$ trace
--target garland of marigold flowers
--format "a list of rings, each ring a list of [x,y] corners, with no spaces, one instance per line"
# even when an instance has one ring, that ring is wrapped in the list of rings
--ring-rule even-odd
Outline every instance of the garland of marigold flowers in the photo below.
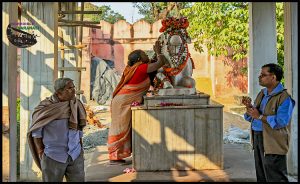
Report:
[[[159,31],[162,32],[168,31],[166,32],[168,32],[175,29],[175,30],[178,29],[186,29],[189,25],[189,23],[186,17],[177,18],[173,17],[168,17],[170,18],[163,19],[162,22],[162,26]]]

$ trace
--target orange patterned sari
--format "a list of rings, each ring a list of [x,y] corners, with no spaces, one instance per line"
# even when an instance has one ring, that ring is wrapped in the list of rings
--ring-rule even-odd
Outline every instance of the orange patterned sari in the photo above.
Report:
[[[108,141],[108,145],[109,159],[112,160],[120,160],[130,156],[132,151],[131,146],[131,126],[132,128],[131,119],[131,105],[133,102],[137,102],[141,103],[143,95],[145,95],[150,86],[150,81],[149,77],[142,82],[138,84],[125,84],[123,83],[120,87],[115,90],[114,95],[111,106],[111,114],[112,120],[111,125],[109,129]],[[122,78],[132,78],[133,74],[129,77],[128,77],[126,68],[123,74]],[[132,66],[131,69],[135,66],[136,68],[140,64]]]

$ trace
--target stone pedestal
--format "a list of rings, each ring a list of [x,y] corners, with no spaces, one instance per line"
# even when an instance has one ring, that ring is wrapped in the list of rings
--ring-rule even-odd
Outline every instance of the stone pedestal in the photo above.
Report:
[[[162,96],[166,96],[187,95],[192,95],[196,94],[196,89],[194,88],[172,88],[170,89],[161,89],[159,90],[157,95]]]
[[[132,139],[133,161],[133,167],[138,171],[176,170],[193,170],[216,169],[223,169],[223,106],[219,104],[212,104],[209,100],[209,95],[202,93],[198,93],[194,95],[153,96],[144,96],[144,106],[132,107]]]
[[[166,96],[168,95],[160,96],[162,95],[148,96],[144,96],[144,106],[149,107],[153,106],[157,106],[162,103],[172,103],[186,105],[190,106],[191,105],[208,105],[210,96],[207,94],[198,92],[191,95],[174,95]],[[190,88],[186,88],[184,89],[188,89]],[[169,90],[173,90],[175,89],[171,89]]]

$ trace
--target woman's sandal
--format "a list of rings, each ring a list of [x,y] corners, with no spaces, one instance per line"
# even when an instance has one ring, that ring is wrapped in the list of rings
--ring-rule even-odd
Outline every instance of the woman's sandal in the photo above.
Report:
[[[127,165],[126,161],[124,160],[110,160],[108,164],[109,165]]]

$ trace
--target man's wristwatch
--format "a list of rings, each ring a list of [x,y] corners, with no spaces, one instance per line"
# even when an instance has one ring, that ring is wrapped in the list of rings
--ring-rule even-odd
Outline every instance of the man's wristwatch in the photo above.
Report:
[[[261,120],[262,120],[263,116],[262,114],[261,114],[258,119]]]

